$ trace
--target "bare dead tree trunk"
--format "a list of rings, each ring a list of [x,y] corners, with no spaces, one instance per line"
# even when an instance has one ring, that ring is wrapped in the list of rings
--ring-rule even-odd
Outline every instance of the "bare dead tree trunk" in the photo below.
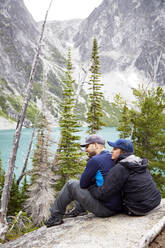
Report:
[[[28,161],[32,146],[34,136],[35,132],[35,128],[34,126],[32,133],[31,139],[28,150],[26,158],[24,164],[21,174],[18,179],[17,181],[17,185],[19,185],[21,181],[25,174],[25,172],[27,165]]]
[[[5,178],[4,186],[1,199],[0,222],[0,238],[4,239],[5,233],[1,230],[5,227],[8,226],[6,219],[7,210],[9,199],[12,181],[15,163],[20,137],[23,124],[25,117],[28,104],[29,101],[32,88],[32,82],[34,78],[36,66],[40,51],[41,47],[41,43],[43,38],[43,35],[47,18],[49,10],[51,6],[53,0],[51,0],[47,11],[45,17],[43,24],[39,41],[37,48],[37,49],[33,62],[29,80],[28,83],[26,96],[23,104],[19,122],[18,123],[15,133],[13,141],[12,151],[8,165],[8,168],[6,173]],[[7,232],[6,230],[5,228],[5,232]]]

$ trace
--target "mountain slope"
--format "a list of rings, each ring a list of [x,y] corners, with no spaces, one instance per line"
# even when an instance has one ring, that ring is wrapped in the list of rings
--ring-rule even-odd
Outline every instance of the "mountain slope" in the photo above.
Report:
[[[38,109],[41,109],[41,85],[44,79],[46,83],[47,107],[47,115],[57,124],[59,116],[59,103],[62,98],[62,79],[64,74],[66,58],[68,47],[71,47],[73,70],[73,77],[76,81],[75,88],[79,97],[78,111],[80,114],[80,120],[85,121],[84,115],[87,109],[87,97],[88,89],[87,82],[89,79],[90,58],[92,49],[93,38],[96,37],[98,41],[101,66],[101,80],[104,85],[104,92],[106,100],[112,100],[116,93],[120,93],[125,99],[129,101],[133,99],[132,92],[132,88],[137,87],[138,84],[143,83],[146,88],[149,85],[159,85],[165,87],[165,13],[165,0],[152,0],[148,1],[144,0],[104,0],[85,20],[53,21],[47,23],[40,56],[37,67],[29,112],[26,122],[26,126],[30,125],[34,120],[34,116]],[[18,120],[20,110],[29,76],[30,71],[41,29],[43,23],[36,23],[27,10],[22,0],[0,0],[0,97],[0,115],[14,120]],[[109,122],[108,117],[112,115],[113,120],[118,113],[109,113],[111,106],[107,106],[107,102],[105,102],[106,109],[104,109],[107,123]]]
[[[11,118],[13,120],[18,120],[21,107],[31,69],[41,30],[41,26],[37,24],[27,10],[22,0],[0,0],[0,8],[0,59],[0,93],[1,97],[0,104],[1,108],[0,110],[2,116]],[[38,61],[34,81],[34,90],[32,96],[32,101],[29,110],[32,113],[27,116],[28,120],[23,123],[27,126],[31,125],[31,122],[34,122],[34,116],[40,106],[41,90],[41,82],[46,79],[48,86],[48,92],[50,92],[50,98],[53,99],[62,96],[62,88],[59,82],[59,75],[64,68],[65,58],[60,53],[54,44],[46,43],[46,49],[42,48],[40,57]],[[55,57],[56,59],[55,63],[50,60]],[[55,108],[57,108],[57,104],[55,102]],[[51,90],[52,88],[56,89]]]
[[[88,18],[81,23],[79,31],[74,37],[75,47],[79,49],[82,60],[85,61],[89,58],[90,51],[92,46],[92,41],[93,37],[96,37],[99,43],[100,50],[101,68],[103,75],[103,81],[105,85],[105,92],[108,97],[118,92],[121,92],[123,96],[129,99],[131,95],[131,88],[136,86],[140,83],[148,84],[148,82],[161,84],[160,85],[165,87],[165,39],[163,38],[165,35],[165,4],[164,0],[152,0],[148,1],[144,0],[133,0],[129,1],[125,0],[120,0],[116,1],[112,0],[104,0],[100,6],[94,10]],[[109,95],[107,92],[108,89]]]

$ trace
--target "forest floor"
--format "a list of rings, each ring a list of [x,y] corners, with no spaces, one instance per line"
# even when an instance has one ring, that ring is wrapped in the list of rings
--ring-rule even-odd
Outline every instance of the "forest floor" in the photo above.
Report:
[[[151,248],[165,248],[165,227],[164,227],[160,234],[159,234],[149,246]]]

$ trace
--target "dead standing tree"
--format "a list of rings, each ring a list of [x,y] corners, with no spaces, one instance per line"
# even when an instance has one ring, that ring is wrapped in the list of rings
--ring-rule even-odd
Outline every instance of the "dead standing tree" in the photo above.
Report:
[[[17,181],[17,185],[19,185],[21,181],[25,174],[26,176],[26,173],[25,173],[27,165],[31,150],[32,146],[35,133],[35,128],[34,126],[32,133],[31,139],[28,150],[24,164],[21,174],[18,179]]]
[[[40,52],[41,47],[41,43],[43,38],[44,31],[47,18],[53,0],[51,0],[47,11],[46,12],[45,19],[43,23],[43,24],[39,41],[36,52],[33,62],[31,71],[27,87],[27,91],[23,106],[22,107],[20,118],[17,124],[17,125],[13,141],[13,144],[10,159],[8,164],[8,168],[6,173],[5,178],[4,186],[1,199],[0,222],[0,238],[4,240],[8,229],[8,224],[6,218],[8,205],[10,194],[11,187],[14,170],[16,157],[17,152],[21,133],[22,128],[26,113],[27,108],[31,93],[32,88],[32,84],[34,77],[37,63]]]

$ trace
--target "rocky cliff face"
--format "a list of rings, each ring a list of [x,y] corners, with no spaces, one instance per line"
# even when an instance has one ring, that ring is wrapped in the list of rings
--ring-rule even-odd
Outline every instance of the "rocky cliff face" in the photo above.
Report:
[[[130,0],[132,1],[122,0],[117,1],[111,0],[104,0],[100,6],[94,10],[88,18],[82,22],[78,32],[74,38],[75,46],[79,48],[82,59],[84,60],[88,59],[91,50],[93,37],[97,37],[99,44],[102,63],[102,69],[103,73],[107,73],[117,68],[122,71],[132,65],[138,69],[143,70],[146,74],[150,71],[145,62],[147,56],[152,57],[156,60],[159,58],[162,53],[161,59],[159,59],[160,68],[164,61],[163,58],[165,41],[164,37],[165,33],[165,4],[164,0],[153,0],[149,1],[143,0]],[[159,77],[159,83],[165,83],[165,79]],[[152,66],[154,67],[155,64],[153,60]],[[147,61],[149,65],[149,61]]]
[[[34,56],[34,50],[38,40],[39,34],[34,21],[29,13],[27,12],[23,3],[21,0],[3,1],[1,0],[0,13],[0,33],[1,31],[0,40],[0,70],[1,78],[6,80],[10,84],[16,85],[13,87],[19,91],[22,87],[23,89],[26,82],[27,84],[27,79],[30,68],[31,62]]]
[[[122,0],[117,1],[111,0],[104,0],[100,6],[94,10],[88,18],[81,23],[79,31],[74,37],[75,47],[79,48],[80,53],[82,60],[86,61],[89,57],[92,45],[92,41],[93,37],[96,37],[99,43],[100,50],[101,70],[103,74],[103,81],[105,85],[106,92],[109,88],[109,95],[118,92],[122,92],[123,96],[129,96],[130,89],[140,83],[148,84],[148,82],[157,83],[165,87],[165,62],[164,58],[165,52],[164,46],[165,40],[163,37],[165,36],[165,2],[161,0],[153,0],[149,1],[143,0],[130,0],[132,1]]]
[[[24,95],[29,77],[33,60],[38,43],[41,30],[41,26],[36,23],[26,8],[22,0],[0,0],[0,93],[1,97],[0,106],[0,110],[5,115],[17,121],[19,117],[18,113],[23,100],[22,96]],[[34,112],[40,106],[41,90],[41,83],[43,79],[47,81],[49,96],[49,101],[53,102],[54,98],[59,98],[62,94],[62,88],[60,84],[61,79],[59,76],[64,67],[65,59],[60,53],[55,44],[51,44],[51,42],[44,40],[43,44],[34,79],[35,83],[34,88],[34,92],[32,95],[32,102],[35,101],[33,109],[30,109]],[[31,115],[29,123],[29,121],[24,125],[29,126],[32,120]],[[54,109],[57,109],[57,103],[54,104]],[[46,47],[44,46],[46,41]]]
[[[75,80],[79,83],[84,79],[83,72],[87,70],[91,54],[93,38],[96,37],[98,41],[102,76],[102,81],[104,84],[104,91],[106,98],[111,100],[116,93],[120,93],[126,99],[132,99],[132,89],[140,83],[147,85],[150,83],[156,83],[165,87],[165,9],[165,0],[133,0],[129,1],[125,0],[104,0],[85,20],[57,21],[47,22],[42,49],[35,76],[35,87],[32,99],[38,104],[41,94],[41,83],[43,79],[47,82],[48,102],[48,112],[57,117],[58,113],[58,102],[62,95],[62,86],[61,81],[64,71],[67,51],[68,47],[72,47],[72,55]],[[7,94],[10,95],[14,93],[19,96],[24,94],[37,44],[39,37],[42,23],[36,23],[27,10],[22,0],[0,0],[0,77],[1,83],[0,87],[1,95]],[[12,110],[14,106],[7,95],[3,102],[8,106],[7,115],[13,111],[16,119],[16,109]],[[85,103],[84,99],[85,93],[80,96],[81,102]],[[1,104],[0,111],[5,109],[4,104]]]

